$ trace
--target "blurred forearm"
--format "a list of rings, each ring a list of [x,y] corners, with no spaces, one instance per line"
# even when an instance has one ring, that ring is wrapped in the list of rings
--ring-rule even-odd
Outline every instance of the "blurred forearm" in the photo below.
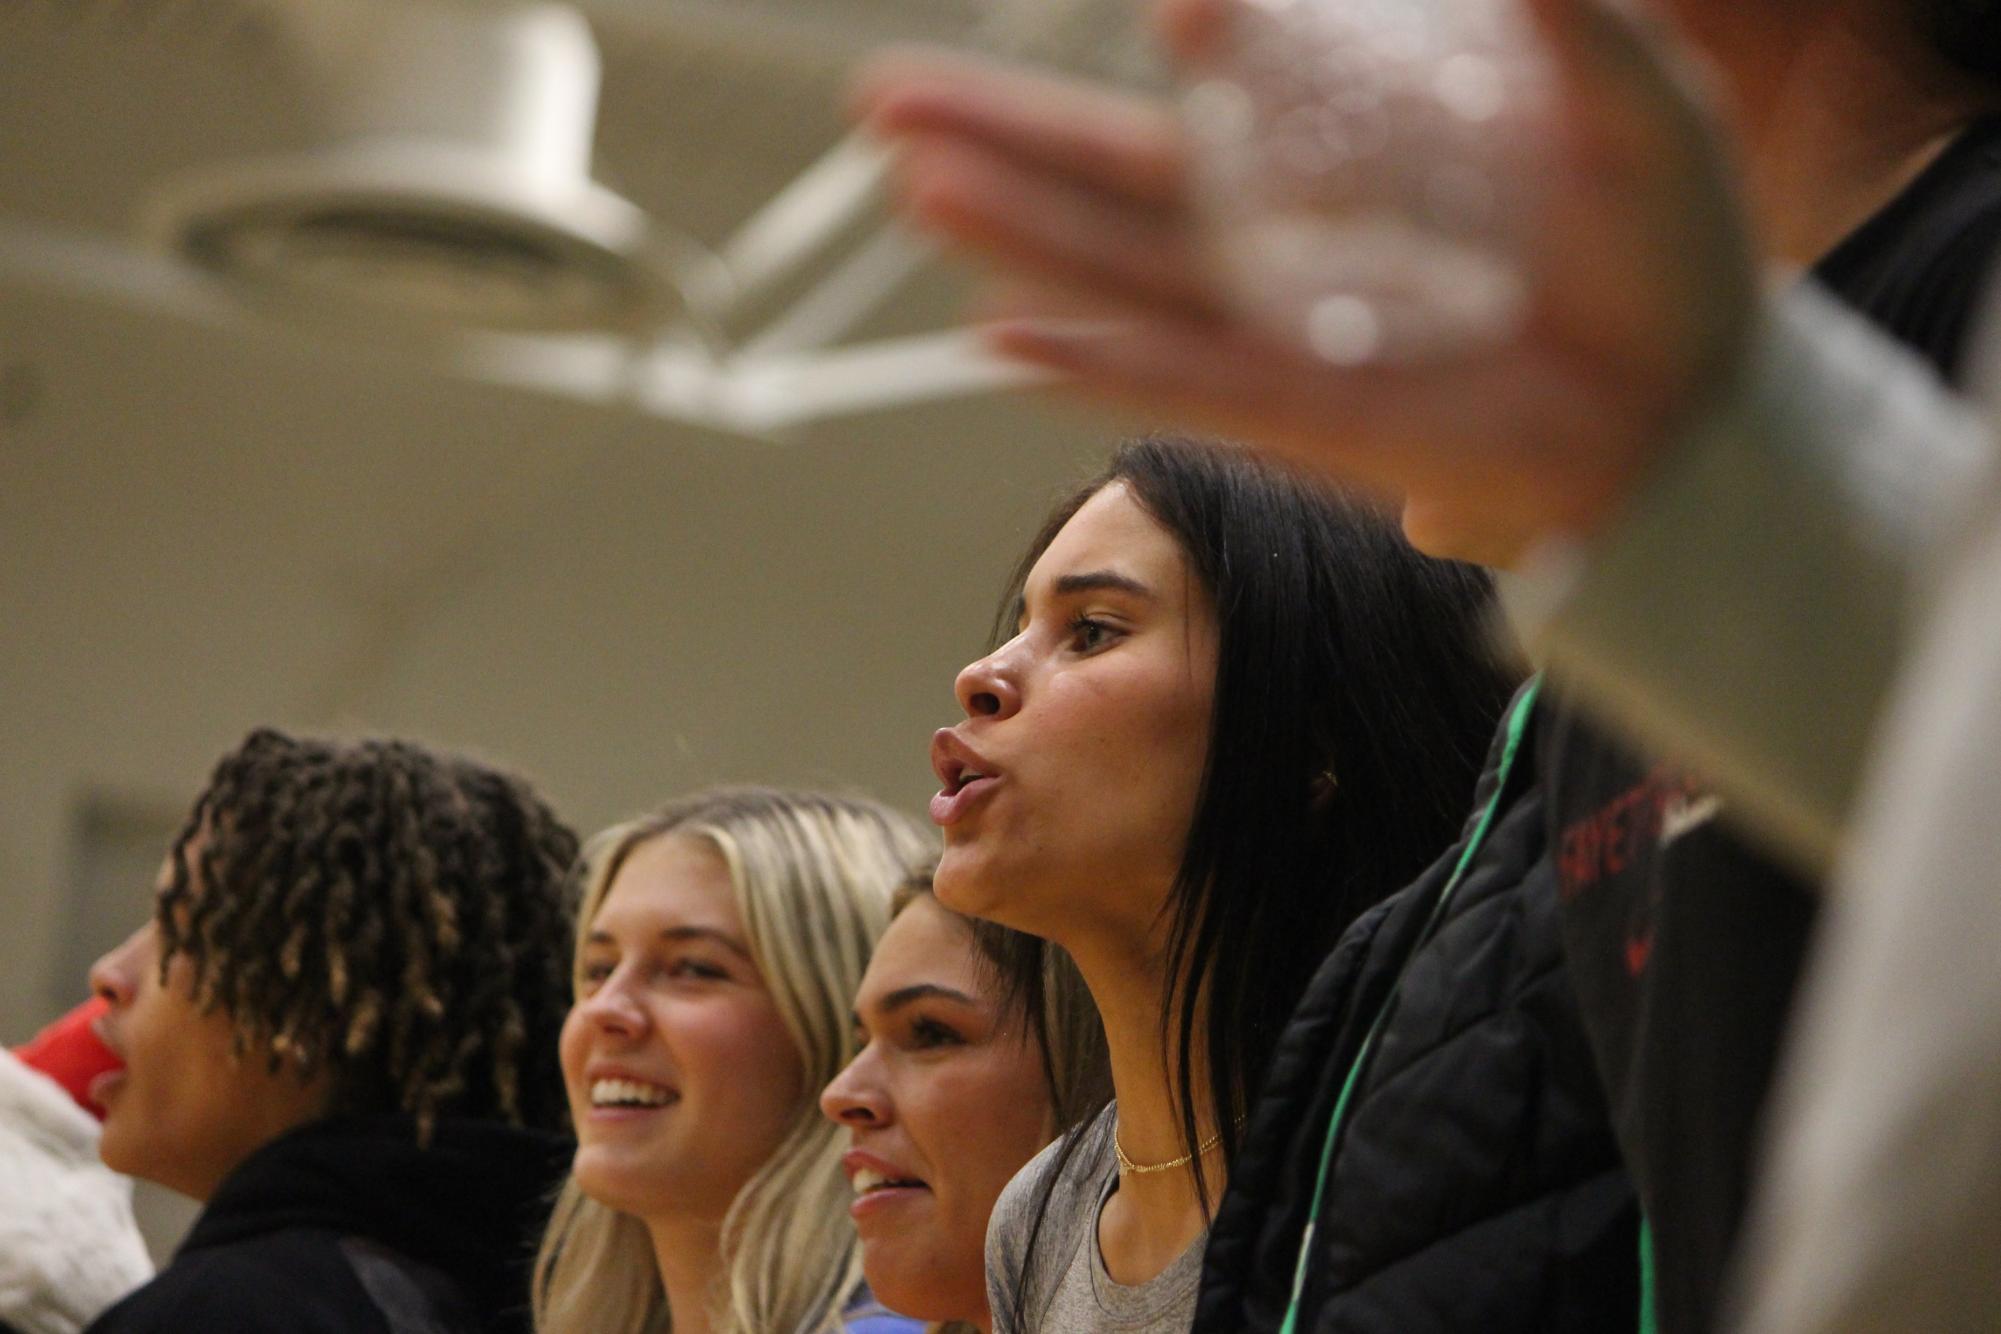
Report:
[[[1705,767],[1751,823],[1812,869],[1824,868],[1835,850],[1881,703],[1919,600],[1918,581],[1950,526],[1954,500],[1989,462],[1993,440],[1981,419],[1919,364],[1807,283],[1773,302],[1745,374],[1731,393],[1654,472],[1601,544],[1577,565],[1560,607],[1529,632],[1536,651],[1577,690],[1637,736]]]

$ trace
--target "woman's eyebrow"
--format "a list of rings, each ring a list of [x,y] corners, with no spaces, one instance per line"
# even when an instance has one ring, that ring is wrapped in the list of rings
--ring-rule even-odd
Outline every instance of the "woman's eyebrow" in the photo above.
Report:
[[[1070,595],[1082,592],[1107,590],[1116,591],[1151,600],[1154,596],[1152,589],[1142,582],[1129,576],[1110,570],[1097,570],[1059,576],[1052,590],[1058,595]]]
[[[716,929],[696,926],[676,926],[663,929],[658,934],[657,939],[671,943],[679,943],[694,940],[707,940],[717,943],[746,958],[750,957],[747,947],[728,933]],[[592,930],[586,937],[585,944],[593,946],[608,946],[617,943],[611,933],[601,930]]]
[[[747,946],[728,933],[717,929],[690,925],[664,928],[657,938],[670,943],[706,940],[720,945],[747,959],[751,957]]]
[[[922,999],[944,999],[977,1006],[977,998],[939,984],[914,984],[886,994],[875,1008],[881,1013],[888,1014]]]
[[[1120,592],[1149,601],[1156,600],[1156,595],[1148,585],[1133,577],[1110,570],[1103,569],[1062,575],[1057,578],[1051,588],[1052,596],[1070,596],[1080,593],[1106,590]],[[1019,627],[1027,618],[1027,599],[1025,594],[1016,599],[1014,622]]]

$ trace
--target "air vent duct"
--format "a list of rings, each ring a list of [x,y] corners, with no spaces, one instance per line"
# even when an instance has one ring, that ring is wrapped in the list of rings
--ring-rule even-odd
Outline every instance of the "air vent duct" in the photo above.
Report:
[[[688,284],[715,281],[694,246],[663,237],[645,212],[591,179],[591,157],[600,72],[597,48],[582,16],[562,5],[428,2],[319,9],[336,110],[327,147],[290,156],[214,165],[171,183],[153,197],[143,226],[149,238],[247,297],[289,315],[388,316],[401,325],[534,332],[656,328],[685,308]]]

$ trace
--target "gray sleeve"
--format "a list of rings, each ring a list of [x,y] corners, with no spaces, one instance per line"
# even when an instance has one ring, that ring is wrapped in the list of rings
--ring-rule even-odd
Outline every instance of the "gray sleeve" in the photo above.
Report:
[[[1904,666],[1861,800],[1853,842],[1816,935],[1814,966],[1794,1011],[1785,1066],[1769,1107],[1766,1164],[1737,1267],[1751,1306],[1744,1334],[1894,1334],[2001,1329],[2001,1285],[1995,1273],[2001,1238],[2001,976],[1994,959],[2001,936],[2001,822],[1995,819],[1995,760],[2001,745],[2001,491],[1990,491],[1981,523],[1958,549]]]
[[[1527,580],[1531,593],[1558,608],[1522,627],[1537,654],[1577,692],[1640,739],[1703,766],[1754,823],[1817,869],[1830,859],[1914,603],[1913,581],[1947,527],[1954,501],[1989,464],[1993,444],[1983,421],[1922,365],[1809,283],[1775,300],[1739,386],[1662,465],[1599,549],[1569,561],[1543,560],[1544,575]]]

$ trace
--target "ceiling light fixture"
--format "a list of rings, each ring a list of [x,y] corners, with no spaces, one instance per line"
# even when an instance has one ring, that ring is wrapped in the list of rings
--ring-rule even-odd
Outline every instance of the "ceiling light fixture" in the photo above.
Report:
[[[662,233],[652,218],[590,176],[601,62],[588,23],[563,5],[432,0],[402,6],[330,5],[321,0],[310,13],[328,61],[335,111],[326,147],[288,156],[221,163],[170,183],[153,196],[141,226],[150,240],[254,301],[294,315],[374,315],[433,329],[481,329],[525,333],[658,328],[720,300],[721,268],[692,244]]]

